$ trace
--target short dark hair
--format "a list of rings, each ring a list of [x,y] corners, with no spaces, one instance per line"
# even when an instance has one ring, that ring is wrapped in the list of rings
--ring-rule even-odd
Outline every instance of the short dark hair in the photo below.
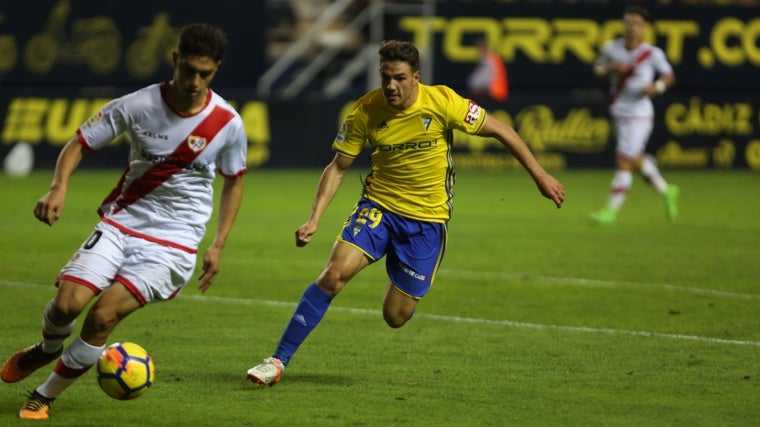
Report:
[[[211,58],[218,63],[223,59],[228,41],[226,35],[220,28],[204,23],[193,23],[185,26],[181,29],[179,41],[178,51],[181,56],[191,55],[204,56]]]
[[[623,12],[623,16],[630,14],[637,14],[641,16],[645,21],[650,22],[650,15],[647,9],[641,6],[637,5],[630,5],[625,8]]]
[[[415,45],[409,42],[394,40],[386,40],[381,43],[378,52],[380,56],[380,62],[399,61],[407,63],[413,72],[419,70],[420,61],[419,56],[419,52]]]

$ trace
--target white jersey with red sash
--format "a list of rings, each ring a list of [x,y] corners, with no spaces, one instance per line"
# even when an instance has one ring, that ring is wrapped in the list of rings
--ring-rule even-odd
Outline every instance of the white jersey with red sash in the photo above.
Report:
[[[632,50],[627,50],[621,37],[606,43],[602,49],[596,63],[603,65],[613,62],[627,64],[631,67],[628,74],[621,76],[611,76],[610,100],[610,112],[613,116],[622,117],[654,117],[654,109],[650,98],[642,93],[643,89],[654,81],[655,76],[669,74],[673,72],[672,66],[668,62],[664,53],[661,49],[644,42]]]
[[[213,209],[213,182],[217,169],[223,176],[236,176],[246,173],[247,139],[241,119],[235,110],[218,95],[210,90],[204,108],[196,114],[184,116],[173,111],[163,99],[162,91],[166,83],[152,85],[109,102],[94,116],[79,128],[77,135],[86,150],[96,150],[105,146],[120,134],[126,134],[130,147],[129,162],[120,180],[98,209],[101,219],[126,233],[194,253],[205,232],[205,227]]]

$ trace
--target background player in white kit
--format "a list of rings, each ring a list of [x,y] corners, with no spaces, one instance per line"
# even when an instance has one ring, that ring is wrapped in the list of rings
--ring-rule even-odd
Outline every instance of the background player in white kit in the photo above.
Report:
[[[213,209],[213,181],[217,170],[224,178],[215,238],[204,254],[199,289],[205,293],[218,272],[221,254],[241,203],[246,162],[247,140],[242,121],[234,109],[208,87],[219,67],[227,44],[226,36],[220,29],[204,24],[192,24],[182,28],[178,49],[173,55],[174,74],[171,81],[152,85],[112,101],[78,129],[77,135],[66,144],[59,155],[50,191],[37,202],[34,213],[39,220],[52,226],[62,215],[69,177],[80,163],[84,152],[101,148],[121,134],[127,134],[130,145],[129,165],[116,186],[98,209],[101,221],[56,278],[57,294],[47,305],[43,315],[42,342],[16,353],[3,364],[1,377],[6,382],[17,382],[61,356],[48,379],[31,393],[19,414],[21,418],[46,419],[53,400],[96,362],[115,326],[129,314],[149,303],[174,298],[191,279],[196,263],[198,247]],[[80,334],[63,350],[63,342],[73,331],[77,317],[95,296],[99,296],[86,315]]]
[[[679,190],[676,186],[668,184],[662,176],[653,158],[644,152],[653,128],[654,110],[651,98],[665,92],[675,81],[675,75],[662,50],[645,42],[643,38],[649,16],[647,10],[639,6],[628,6],[623,13],[624,35],[605,44],[592,69],[597,76],[608,76],[610,80],[610,110],[617,139],[616,154],[616,168],[606,206],[590,215],[593,222],[604,225],[611,225],[616,222],[617,216],[633,183],[633,171],[639,171],[646,180],[663,198],[667,218],[672,221],[676,219]]]

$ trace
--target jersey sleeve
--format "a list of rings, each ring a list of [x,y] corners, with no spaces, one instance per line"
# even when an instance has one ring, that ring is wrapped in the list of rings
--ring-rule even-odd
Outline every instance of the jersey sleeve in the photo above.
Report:
[[[659,75],[667,75],[673,73],[673,69],[671,65],[668,61],[665,54],[662,49],[658,48],[654,48],[653,55],[653,65],[655,69]]]
[[[332,150],[338,153],[354,158],[358,157],[362,150],[367,140],[367,116],[362,107],[361,99],[357,103],[352,110],[341,124],[337,134],[332,144]]]
[[[464,98],[458,94],[452,89],[445,86],[437,86],[436,88],[444,94],[447,104],[445,109],[446,113],[447,128],[454,129],[470,134],[477,134],[480,130],[485,121],[486,115],[486,110],[472,100]]]
[[[96,150],[105,146],[127,129],[125,108],[123,100],[120,98],[109,102],[77,129],[77,135],[81,143],[89,150]]]
[[[247,171],[247,138],[242,121],[238,116],[227,125],[230,126],[227,142],[225,149],[221,150],[216,160],[217,168],[221,175],[228,177],[237,176],[243,174]]]

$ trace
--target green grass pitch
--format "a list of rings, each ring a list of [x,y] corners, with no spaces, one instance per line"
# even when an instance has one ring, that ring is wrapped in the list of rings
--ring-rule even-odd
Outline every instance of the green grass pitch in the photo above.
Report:
[[[587,214],[603,205],[612,171],[559,171],[569,195],[562,210],[540,196],[527,173],[459,170],[454,217],[449,227],[449,245],[439,276],[410,323],[395,331],[384,325],[380,308],[386,278],[383,264],[368,267],[343,290],[322,322],[297,353],[279,385],[261,390],[245,380],[245,371],[272,352],[304,288],[320,273],[339,228],[359,194],[361,169],[351,172],[309,247],[295,248],[293,234],[307,217],[321,170],[252,170],[246,178],[246,197],[222,261],[222,270],[208,293],[200,294],[195,280],[174,301],[151,305],[124,320],[110,341],[133,341],[145,347],[155,359],[157,374],[153,389],[135,401],[117,402],[98,390],[94,368],[55,401],[47,426],[706,426],[755,426],[760,418],[760,178],[752,171],[665,171],[665,177],[682,188],[679,220],[669,225],[658,197],[638,177],[615,227],[596,228],[587,221]],[[52,171],[37,171],[23,180],[1,177],[0,359],[40,339],[41,310],[54,293],[54,276],[97,222],[96,207],[117,180],[120,171],[81,170],[73,176],[61,222],[50,228],[35,220],[31,209],[50,184]],[[16,416],[26,393],[49,375],[47,367],[19,384],[0,384],[0,426],[32,425]]]

